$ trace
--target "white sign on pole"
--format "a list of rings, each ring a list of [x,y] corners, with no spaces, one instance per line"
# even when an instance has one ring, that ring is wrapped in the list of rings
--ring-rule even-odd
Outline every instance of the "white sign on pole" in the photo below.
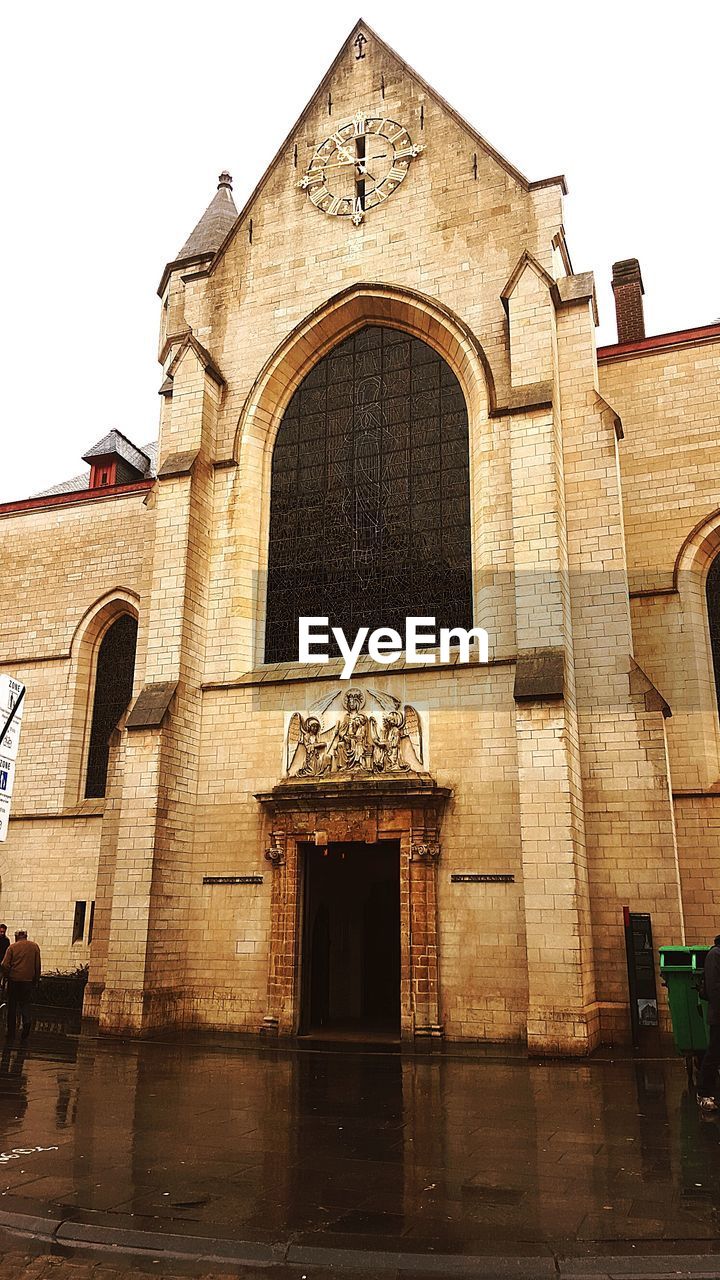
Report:
[[[0,675],[0,754],[12,760],[16,759],[20,734],[20,730],[24,708],[24,698],[25,686],[20,682],[9,676]]]
[[[7,836],[12,794],[15,774],[15,761],[17,757],[24,704],[25,685],[13,678],[5,675],[0,676],[0,841],[6,840]]]
[[[6,836],[11,803],[11,799],[14,782],[15,763],[0,754],[0,840],[4,840]]]

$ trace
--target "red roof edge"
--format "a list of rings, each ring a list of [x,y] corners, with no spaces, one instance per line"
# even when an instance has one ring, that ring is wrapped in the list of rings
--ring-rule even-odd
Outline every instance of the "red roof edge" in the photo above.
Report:
[[[720,322],[708,325],[654,336],[637,341],[599,347],[597,351],[598,362],[615,360],[627,356],[660,350],[664,348],[698,344],[697,345],[720,338]]]
[[[101,500],[125,497],[149,490],[154,483],[154,479],[146,479],[129,484],[108,486],[92,490],[86,489],[71,492],[47,495],[10,502],[0,503],[0,516]]]

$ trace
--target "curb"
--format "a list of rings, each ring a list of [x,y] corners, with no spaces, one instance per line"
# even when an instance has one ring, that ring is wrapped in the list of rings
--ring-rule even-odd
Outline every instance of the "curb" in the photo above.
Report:
[[[0,1210],[0,1230],[16,1236],[28,1237],[58,1248],[93,1252],[112,1251],[113,1258],[123,1253],[131,1257],[160,1255],[167,1261],[243,1267],[253,1264],[268,1270],[271,1277],[273,1267],[296,1268],[317,1267],[377,1277],[379,1272],[433,1276],[462,1276],[474,1280],[615,1280],[717,1280],[720,1270],[720,1256],[716,1253],[686,1255],[644,1254],[571,1257],[553,1252],[518,1257],[339,1248],[301,1244],[290,1241],[274,1243],[138,1229],[76,1220],[72,1218]]]

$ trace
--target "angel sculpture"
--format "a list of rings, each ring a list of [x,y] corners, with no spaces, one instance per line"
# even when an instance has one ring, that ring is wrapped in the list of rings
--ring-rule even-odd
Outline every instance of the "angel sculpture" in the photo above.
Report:
[[[290,719],[287,740],[287,769],[289,773],[299,751],[304,752],[304,760],[297,772],[297,776],[316,776],[322,773],[327,744],[323,739],[321,720],[313,714],[305,719],[296,711]]]
[[[418,712],[412,705],[406,705],[401,709],[400,700],[390,695],[373,692],[373,697],[383,709],[383,738],[377,734],[374,717],[372,721],[373,741],[373,768],[375,772],[406,772],[422,766],[422,727]]]

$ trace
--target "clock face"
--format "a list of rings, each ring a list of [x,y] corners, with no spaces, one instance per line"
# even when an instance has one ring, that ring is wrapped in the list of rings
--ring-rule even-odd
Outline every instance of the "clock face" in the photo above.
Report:
[[[381,117],[357,116],[352,120],[343,124],[318,147],[299,186],[308,192],[310,200],[321,211],[333,216],[349,217],[357,227],[362,223],[366,212],[380,205],[399,185],[407,174],[410,163],[425,148],[413,144],[407,130],[397,122]]]

